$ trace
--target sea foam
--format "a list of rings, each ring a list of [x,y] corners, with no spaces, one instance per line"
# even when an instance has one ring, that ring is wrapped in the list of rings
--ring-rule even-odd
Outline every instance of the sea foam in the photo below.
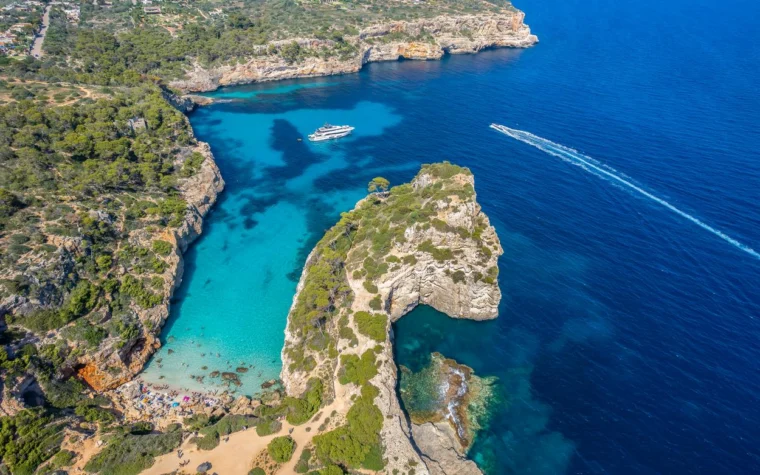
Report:
[[[535,147],[551,155],[577,166],[594,175],[606,180],[621,184],[653,201],[711,233],[737,248],[760,260],[760,253],[723,232],[709,225],[692,215],[676,207],[667,201],[649,192],[620,176],[619,172],[613,168],[603,164],[590,157],[571,148],[533,134],[529,132],[515,129],[494,123],[489,126],[495,130],[515,139]]]

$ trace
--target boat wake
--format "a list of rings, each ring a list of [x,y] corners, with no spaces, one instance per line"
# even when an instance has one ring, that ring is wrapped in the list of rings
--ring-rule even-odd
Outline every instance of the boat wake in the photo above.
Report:
[[[644,196],[720,238],[735,247],[760,260],[760,254],[751,248],[719,230],[705,223],[692,215],[681,210],[665,200],[645,190],[624,178],[615,169],[602,164],[590,157],[570,148],[525,131],[514,129],[498,124],[490,124],[491,128],[508,136],[537,148],[549,154],[579,167],[599,177],[622,185]]]

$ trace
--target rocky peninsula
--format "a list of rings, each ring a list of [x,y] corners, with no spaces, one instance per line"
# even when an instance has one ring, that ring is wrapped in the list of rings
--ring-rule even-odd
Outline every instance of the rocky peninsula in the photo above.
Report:
[[[274,41],[256,47],[254,56],[238,60],[232,64],[204,66],[196,62],[183,79],[171,81],[170,86],[185,93],[211,91],[220,87],[286,79],[326,76],[359,72],[366,63],[403,59],[418,60],[436,60],[447,54],[461,54],[476,53],[484,49],[498,47],[525,48],[537,43],[538,39],[524,22],[525,13],[510,7],[497,13],[445,15],[417,20],[383,22],[359,30],[358,34],[343,37],[339,43],[330,39],[308,38],[293,38]],[[343,48],[340,56],[329,53],[339,46]],[[296,51],[293,55],[280,54],[284,49]]]
[[[495,318],[501,296],[497,281],[497,259],[503,252],[496,234],[476,200],[473,176],[469,170],[447,163],[424,165],[412,182],[387,190],[387,181],[374,179],[369,188],[376,189],[324,235],[307,260],[288,319],[281,377],[289,397],[312,400],[318,391],[319,405],[333,408],[329,426],[310,441],[321,463],[347,467],[362,467],[374,470],[442,474],[480,473],[474,463],[466,459],[466,433],[458,433],[455,424],[412,423],[402,409],[396,393],[398,374],[393,360],[391,323],[420,304],[429,305],[455,318],[481,320]],[[459,398],[473,395],[466,390]]]

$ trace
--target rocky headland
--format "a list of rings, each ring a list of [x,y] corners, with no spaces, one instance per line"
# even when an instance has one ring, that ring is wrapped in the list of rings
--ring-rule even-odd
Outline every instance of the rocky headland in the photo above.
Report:
[[[423,60],[436,60],[447,54],[459,54],[476,53],[487,48],[499,47],[526,48],[538,43],[538,39],[524,22],[524,13],[513,8],[504,10],[500,13],[451,15],[410,21],[395,21],[378,24],[360,30],[357,35],[343,37],[347,47],[338,55],[325,53],[336,47],[336,42],[330,39],[298,38],[274,41],[260,46],[255,56],[220,66],[204,66],[197,63],[187,73],[186,78],[170,82],[170,86],[185,93],[211,91],[220,87],[286,79],[325,76],[358,72],[367,63],[402,59]],[[292,58],[273,53],[295,42],[298,46],[299,56]]]
[[[385,192],[383,180],[373,182],[378,191],[359,202],[354,210],[345,214],[317,245],[307,260],[288,319],[281,377],[289,397],[303,398],[313,394],[315,385],[321,389],[321,404],[335,408],[328,431],[319,433],[312,442],[322,462],[348,467],[369,466],[374,470],[441,474],[480,473],[474,463],[465,457],[476,427],[465,410],[456,413],[457,424],[422,418],[415,423],[403,411],[397,396],[398,371],[393,360],[391,323],[421,304],[431,306],[453,317],[480,320],[495,318],[501,296],[497,281],[497,259],[503,252],[493,227],[477,202],[471,171],[448,163],[424,165],[413,181]],[[486,389],[470,391],[466,381],[474,381],[471,373],[447,359],[446,367],[452,369],[445,380],[467,390],[449,395],[449,402],[456,400],[464,406],[487,395]],[[349,450],[341,445],[346,437],[355,442]],[[488,385],[477,383],[470,388],[483,388]],[[382,451],[379,466],[376,451]],[[371,421],[360,426],[356,420]]]

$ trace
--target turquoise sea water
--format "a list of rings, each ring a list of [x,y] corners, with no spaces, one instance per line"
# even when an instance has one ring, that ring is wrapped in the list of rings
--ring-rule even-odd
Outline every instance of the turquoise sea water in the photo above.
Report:
[[[162,333],[163,346],[142,374],[147,381],[193,390],[227,389],[220,378],[213,379],[208,376],[213,371],[235,371],[239,366],[252,367],[240,376],[241,386],[228,388],[242,394],[252,395],[259,391],[262,382],[279,376],[285,323],[305,254],[316,241],[309,222],[317,212],[322,219],[350,209],[363,194],[361,184],[345,189],[327,190],[315,189],[314,182],[347,166],[347,160],[342,148],[352,142],[380,137],[386,128],[398,124],[399,116],[383,104],[369,101],[358,102],[351,110],[294,109],[289,111],[251,113],[246,107],[260,95],[279,98],[297,90],[331,86],[326,82],[274,86],[260,90],[221,91],[213,96],[232,98],[239,102],[199,110],[191,117],[195,132],[202,139],[210,142],[226,183],[226,189],[206,222],[202,239],[190,249],[186,257],[185,281],[176,296],[169,320]],[[304,137],[326,121],[345,122],[357,126],[357,133],[340,143],[313,144],[306,140],[298,142],[297,137]],[[203,382],[192,378],[205,375]]]
[[[166,343],[146,372],[147,379],[196,388],[214,386],[191,381],[189,376],[251,364],[239,392],[256,393],[262,380],[277,376],[286,316],[305,257],[324,232],[363,195],[366,182],[380,174],[399,184],[412,178],[421,163],[449,160],[473,169],[479,200],[498,232],[506,252],[500,261],[502,298],[499,319],[489,322],[453,321],[427,308],[419,308],[394,325],[396,361],[418,371],[432,350],[472,367],[478,375],[498,377],[495,388],[503,399],[470,453],[489,474],[561,474],[760,473],[760,261],[751,253],[668,208],[663,201],[749,248],[760,250],[760,94],[760,37],[755,24],[760,4],[743,0],[723,2],[626,2],[526,0],[518,4],[542,44],[526,51],[500,50],[439,61],[374,64],[355,75],[224,89],[211,94],[226,100],[193,113],[190,120],[199,138],[210,143],[228,186],[188,256],[185,278],[162,336]],[[355,125],[356,134],[344,140],[320,145],[297,140],[325,122]],[[539,136],[541,149],[488,129],[492,121]],[[642,194],[609,174],[648,192]],[[557,148],[545,140],[579,151]]]

